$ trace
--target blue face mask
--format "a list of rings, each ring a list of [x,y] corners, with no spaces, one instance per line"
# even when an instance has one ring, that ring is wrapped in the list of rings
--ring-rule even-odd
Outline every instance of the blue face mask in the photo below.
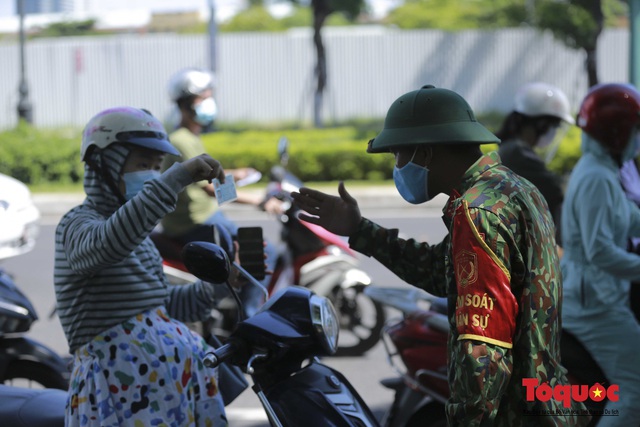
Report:
[[[213,98],[210,97],[205,99],[194,107],[195,115],[194,119],[199,125],[206,126],[211,124],[216,117],[217,113],[217,106]]]
[[[142,171],[131,172],[123,174],[122,178],[125,184],[125,200],[130,200],[131,199],[142,190],[145,182],[150,180],[157,179],[161,175],[159,171],[153,170],[144,170]]]
[[[401,168],[394,166],[393,174],[394,182],[398,191],[405,201],[414,204],[423,203],[431,199],[428,193],[428,187],[427,182],[429,169],[418,165],[412,162],[413,158],[408,163]]]

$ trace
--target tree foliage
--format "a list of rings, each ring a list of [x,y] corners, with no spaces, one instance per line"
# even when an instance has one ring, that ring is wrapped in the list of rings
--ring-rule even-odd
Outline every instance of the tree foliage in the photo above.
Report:
[[[276,18],[272,16],[264,6],[260,5],[251,6],[228,21],[219,25],[219,32],[248,32],[271,31],[276,32],[298,27],[311,27],[313,20],[312,10],[308,7],[303,7],[296,4],[293,8],[292,13],[281,18]],[[343,26],[352,24],[344,14],[332,14],[327,18],[325,26]]]
[[[602,4],[605,26],[627,26],[628,7],[626,0],[579,0],[575,1],[563,0],[406,0],[402,5],[392,11],[385,20],[386,23],[405,29],[419,29],[430,28],[451,31],[480,28],[487,29],[509,27],[515,27],[523,25],[536,25],[540,22],[540,13],[550,13],[555,22],[561,27],[567,22],[582,18],[573,16],[575,5],[585,10],[585,4],[597,2]],[[543,10],[551,4],[551,8]]]
[[[263,5],[252,5],[241,13],[237,14],[227,22],[220,25],[218,29],[222,32],[253,32],[276,31],[284,31],[286,28],[282,21],[273,17]]]
[[[33,37],[58,37],[73,36],[92,35],[96,34],[95,25],[96,21],[94,18],[81,21],[68,21],[56,22],[49,25],[36,32],[34,32]]]
[[[518,26],[527,21],[527,12],[524,0],[407,0],[404,4],[393,10],[385,20],[386,23],[405,29],[418,29],[431,28],[452,31],[477,28],[494,28]]]
[[[588,9],[574,2],[562,3],[546,0],[541,0],[537,12],[537,22],[540,27],[551,30],[557,38],[561,39],[567,46],[578,49],[578,48],[595,46],[599,34],[602,28],[602,22],[598,24]]]
[[[619,0],[566,0],[562,1],[550,0],[538,0],[536,10],[536,25],[541,28],[550,30],[554,36],[571,48],[584,50],[586,54],[585,66],[588,76],[589,85],[592,86],[598,83],[597,62],[597,42],[603,28],[607,25],[619,25],[624,22],[624,18],[627,14],[626,2]]]

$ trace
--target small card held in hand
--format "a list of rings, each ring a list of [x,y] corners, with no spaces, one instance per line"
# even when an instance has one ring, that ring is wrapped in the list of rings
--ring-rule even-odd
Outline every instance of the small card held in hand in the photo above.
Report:
[[[217,178],[213,180],[213,183],[217,201],[219,206],[236,200],[237,198],[236,188],[233,176],[230,174],[225,176],[225,182],[223,185]]]

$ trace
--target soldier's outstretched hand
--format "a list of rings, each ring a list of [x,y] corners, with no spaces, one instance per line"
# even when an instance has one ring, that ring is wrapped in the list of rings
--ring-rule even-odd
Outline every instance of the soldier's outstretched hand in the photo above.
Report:
[[[319,191],[304,187],[298,191],[291,194],[294,200],[294,205],[303,211],[297,216],[302,220],[321,226],[332,233],[344,236],[349,236],[355,232],[361,219],[361,214],[357,202],[347,191],[343,182],[340,182],[338,189],[339,197],[326,194]]]

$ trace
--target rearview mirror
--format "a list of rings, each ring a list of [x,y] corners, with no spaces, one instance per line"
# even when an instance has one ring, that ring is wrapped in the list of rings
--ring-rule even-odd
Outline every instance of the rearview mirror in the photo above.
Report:
[[[230,273],[230,263],[226,252],[218,245],[208,242],[191,242],[184,246],[182,253],[182,258],[185,265],[192,274],[204,281],[214,283],[223,283],[228,280]]]

